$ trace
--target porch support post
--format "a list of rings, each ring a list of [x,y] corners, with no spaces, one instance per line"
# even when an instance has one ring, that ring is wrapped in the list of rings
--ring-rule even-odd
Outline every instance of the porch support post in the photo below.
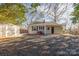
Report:
[[[39,27],[41,26],[38,26],[38,30],[39,32]]]
[[[44,33],[46,36],[46,26],[44,26]]]

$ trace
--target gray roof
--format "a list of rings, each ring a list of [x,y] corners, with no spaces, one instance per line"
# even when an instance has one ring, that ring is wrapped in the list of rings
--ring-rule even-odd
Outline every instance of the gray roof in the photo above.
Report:
[[[29,25],[43,25],[54,26],[61,26],[63,25],[53,22],[33,22]]]

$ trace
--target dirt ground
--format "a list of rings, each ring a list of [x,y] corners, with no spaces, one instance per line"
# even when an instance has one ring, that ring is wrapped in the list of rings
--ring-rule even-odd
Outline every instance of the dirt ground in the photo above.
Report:
[[[36,35],[23,35],[23,37],[19,37],[15,38],[17,37],[12,38],[0,39],[0,55],[3,56],[68,56],[75,55],[79,55],[79,36],[77,36],[69,35],[71,36],[67,35],[48,35],[44,36]]]

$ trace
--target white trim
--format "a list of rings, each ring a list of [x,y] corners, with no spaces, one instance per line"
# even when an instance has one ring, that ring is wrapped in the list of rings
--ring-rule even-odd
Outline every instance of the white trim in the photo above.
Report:
[[[44,26],[44,34],[46,34],[46,26]]]

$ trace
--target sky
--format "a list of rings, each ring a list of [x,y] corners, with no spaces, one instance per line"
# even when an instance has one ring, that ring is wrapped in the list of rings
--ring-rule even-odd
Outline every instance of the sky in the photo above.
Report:
[[[30,14],[30,12],[29,12],[26,14],[26,17],[28,14],[27,21],[24,23],[24,27],[28,27],[28,25],[27,24],[30,23],[31,19],[33,18],[33,20],[39,20],[42,21],[42,20],[46,20],[47,22],[50,22],[52,19],[51,17],[49,17],[49,15],[45,14],[44,16],[42,14],[40,14],[41,11],[43,11],[46,6],[46,4],[43,3],[41,3],[41,6],[38,6],[36,14],[33,16]],[[62,20],[60,21],[60,24],[64,24],[67,23],[67,28],[71,26],[71,21],[70,18],[72,17],[70,15],[71,13],[74,9],[73,9],[73,4],[72,3],[68,3],[68,8],[67,8],[67,11],[64,13],[63,17],[59,19],[66,19],[64,21]],[[27,6],[29,8],[29,7],[32,7],[30,6],[32,4],[28,3],[27,5],[29,6]],[[40,18],[39,16],[41,16]],[[65,21],[66,20],[66,21]]]

